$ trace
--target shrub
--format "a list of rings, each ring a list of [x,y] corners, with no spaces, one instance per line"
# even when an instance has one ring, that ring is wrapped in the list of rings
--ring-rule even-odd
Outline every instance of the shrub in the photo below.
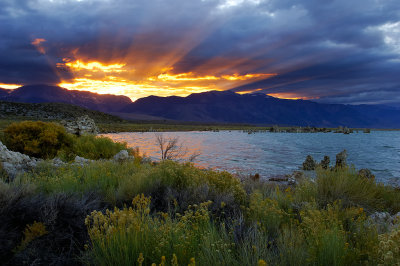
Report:
[[[5,171],[1,162],[0,163],[0,180],[6,180],[8,179],[8,175],[6,171]]]
[[[382,184],[377,184],[373,179],[369,179],[359,176],[354,168],[344,168],[333,171],[321,169],[317,169],[317,176],[315,182],[307,180],[295,189],[295,197],[299,202],[308,201],[316,201],[322,207],[326,206],[340,200],[345,208],[353,206],[361,207],[365,210],[370,213],[383,210],[393,213],[400,211],[400,193],[393,188]]]
[[[66,147],[62,152],[61,157],[68,160],[73,160],[76,155],[88,159],[94,160],[105,159],[109,159],[122,150],[129,150],[126,143],[113,142],[110,138],[92,135],[84,135],[82,136],[74,136],[73,143],[71,147]]]
[[[96,190],[108,203],[120,205],[129,202],[137,195],[142,193],[153,198],[153,206],[159,211],[165,211],[176,208],[184,210],[190,205],[210,200],[214,201],[211,210],[216,211],[224,210],[227,214],[238,208],[246,200],[246,194],[241,185],[239,180],[225,172],[204,171],[195,167],[191,164],[185,164],[169,161],[162,162],[154,166],[150,164],[139,164],[131,161],[120,163],[109,161],[97,161],[85,166],[70,165],[56,169],[50,164],[43,163],[34,171],[17,178],[15,182],[30,183],[36,184],[39,190],[45,193],[68,192],[77,192],[84,193]],[[222,201],[227,205],[221,208]]]
[[[37,192],[34,186],[30,185],[23,185],[17,186],[0,182],[0,256],[2,259],[2,265],[76,265],[79,261],[79,256],[88,237],[87,231],[84,222],[85,217],[91,212],[96,209],[101,211],[102,207],[98,200],[93,194],[79,195],[71,193],[59,193],[51,195],[44,195]]]
[[[146,266],[158,261],[177,261],[181,264],[185,264],[195,261],[201,265],[216,265],[234,263],[233,246],[225,235],[219,233],[211,222],[207,208],[210,203],[203,203],[188,210],[182,215],[176,214],[175,220],[165,213],[157,215],[150,215],[150,199],[141,195],[134,198],[132,202],[132,207],[125,207],[121,209],[107,210],[105,214],[94,211],[86,220],[91,240],[91,246],[89,253],[93,263],[97,265],[134,265],[138,260]]]
[[[382,265],[399,265],[400,263],[400,230],[398,227],[394,228],[389,232],[385,234],[380,235],[379,238],[379,252],[378,250],[379,258],[379,264]]]
[[[65,128],[60,125],[55,123],[36,121],[23,121],[25,122],[13,123],[7,127],[4,132],[5,144],[9,149],[26,154],[30,156],[41,158],[53,158],[59,150],[66,148],[71,147],[72,143],[72,136],[66,132]]]
[[[260,193],[256,192],[251,195],[250,200],[248,211],[248,215],[251,221],[255,222],[259,226],[260,230],[266,233],[271,237],[275,238],[279,233],[280,227],[284,224],[290,223],[290,210],[287,212],[279,206],[278,200],[269,198],[264,198]]]

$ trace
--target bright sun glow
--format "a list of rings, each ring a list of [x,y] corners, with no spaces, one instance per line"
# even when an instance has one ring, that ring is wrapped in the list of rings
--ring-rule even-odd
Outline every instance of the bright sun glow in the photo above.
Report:
[[[58,85],[71,90],[83,90],[95,92],[101,94],[108,94],[125,95],[129,97],[133,100],[151,95],[164,96],[169,96],[173,95],[180,96],[186,96],[192,93],[203,92],[213,90],[225,90],[275,76],[277,73],[249,73],[241,75],[236,73],[229,75],[225,74],[221,75],[199,75],[193,72],[181,73],[173,73],[173,68],[169,66],[160,66],[159,71],[152,69],[151,73],[157,73],[148,75],[142,70],[137,72],[135,67],[129,67],[124,63],[115,63],[109,64],[97,61],[72,60],[64,59],[64,63],[56,64],[60,68],[67,68],[75,77],[71,80],[64,80]]]
[[[103,64],[99,62],[90,62],[86,63],[79,60],[77,60],[73,62],[66,62],[65,65],[73,70],[77,71],[82,70],[89,70],[93,72],[98,72],[98,71],[106,73],[113,72],[120,72],[127,71],[122,69],[125,65],[126,64],[111,64],[109,65]]]
[[[15,84],[10,84],[0,83],[0,88],[7,89],[15,89],[22,86],[23,85]]]
[[[317,99],[320,97],[305,97],[297,94],[291,93],[268,93],[267,95],[278,98],[284,99],[299,100],[299,99],[306,100]]]

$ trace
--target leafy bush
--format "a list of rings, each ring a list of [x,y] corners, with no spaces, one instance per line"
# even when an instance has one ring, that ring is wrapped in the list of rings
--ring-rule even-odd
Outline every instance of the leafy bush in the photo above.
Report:
[[[194,261],[201,265],[217,265],[221,264],[234,265],[233,243],[230,243],[226,236],[219,233],[211,222],[207,208],[210,203],[203,203],[188,210],[181,216],[177,214],[175,220],[165,213],[157,215],[150,215],[150,198],[137,195],[132,202],[132,207],[121,209],[107,210],[105,214],[94,211],[86,220],[91,240],[90,258],[95,265],[134,265],[139,260],[139,264],[149,265],[160,260],[165,262],[166,260],[182,264],[187,264]]]
[[[88,159],[94,160],[105,159],[109,159],[122,150],[129,150],[126,143],[113,142],[110,138],[92,135],[84,135],[82,136],[73,136],[73,142],[71,146],[64,149],[60,152],[59,156],[68,161],[73,160],[75,156],[79,156]]]
[[[225,172],[204,171],[195,167],[191,164],[182,164],[170,161],[165,161],[154,166],[150,164],[140,164],[130,161],[121,164],[109,161],[98,161],[85,166],[69,165],[55,169],[51,164],[43,163],[35,170],[15,180],[15,182],[30,183],[37,185],[38,189],[46,194],[60,192],[79,192],[84,193],[96,191],[102,196],[104,200],[112,204],[121,204],[129,202],[137,195],[143,193],[153,198],[153,207],[160,211],[165,211],[176,208],[185,210],[189,205],[211,200],[214,202],[211,209],[217,211],[231,212],[235,209],[239,209],[240,204],[244,203],[247,196],[242,187],[239,180]],[[227,206],[221,207],[222,201]]]
[[[7,180],[8,176],[7,172],[5,171],[1,162],[0,163],[0,180]]]
[[[0,256],[2,259],[2,265],[76,265],[79,261],[80,252],[84,249],[84,245],[88,239],[87,231],[84,222],[85,217],[93,211],[103,209],[98,200],[94,194],[79,195],[71,193],[58,193],[51,195],[44,195],[37,192],[34,186],[6,184],[0,181]]]
[[[385,234],[380,235],[379,238],[379,252],[378,250],[379,258],[379,264],[382,265],[399,265],[400,263],[400,229],[399,227],[395,227],[389,232]]]
[[[26,154],[30,156],[41,158],[53,158],[57,153],[61,149],[72,147],[72,136],[66,132],[65,128],[58,124],[50,122],[32,121],[23,121],[25,122],[13,123],[7,127],[4,132],[5,144],[9,149]]]
[[[308,180],[304,182],[296,188],[295,198],[299,201],[311,201],[316,200],[318,204],[322,207],[326,206],[340,200],[345,207],[357,206],[362,208],[369,212],[382,211],[388,211],[392,213],[396,213],[400,211],[400,193],[392,187],[381,184],[377,184],[373,179],[369,179],[359,176],[354,168],[344,168],[333,171],[317,169],[317,176],[315,182]]]

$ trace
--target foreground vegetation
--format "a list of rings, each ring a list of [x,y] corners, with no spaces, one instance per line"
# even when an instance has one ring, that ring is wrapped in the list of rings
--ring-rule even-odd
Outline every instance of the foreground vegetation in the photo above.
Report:
[[[378,212],[387,212],[393,216],[400,211],[400,192],[393,188],[359,176],[354,168],[338,168],[331,170],[317,169],[315,179],[303,179],[295,186],[279,185],[252,178],[239,178],[228,173],[200,169],[189,163],[182,163],[166,160],[159,163],[153,163],[143,159],[136,150],[136,159],[120,162],[101,160],[87,164],[67,164],[57,168],[49,161],[44,161],[34,170],[10,179],[1,170],[0,193],[0,257],[5,265],[36,264],[49,264],[72,265],[80,264],[101,265],[150,265],[154,263],[162,265],[386,265],[398,265],[400,261],[400,224],[396,217],[379,222],[371,218]],[[109,147],[108,154],[116,153],[118,149],[99,143],[94,135],[72,139],[72,143],[93,143],[94,147]]]

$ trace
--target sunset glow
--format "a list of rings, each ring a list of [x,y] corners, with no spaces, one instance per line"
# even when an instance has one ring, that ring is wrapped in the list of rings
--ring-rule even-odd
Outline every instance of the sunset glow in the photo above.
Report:
[[[126,65],[124,64],[112,64],[108,65],[98,62],[95,61],[86,63],[79,60],[77,60],[73,62],[67,62],[66,61],[65,66],[69,67],[71,70],[76,71],[85,70],[89,70],[93,72],[102,72],[107,73],[111,72],[115,72],[119,73],[127,70],[121,69]],[[60,64],[58,65],[62,65],[64,64]]]
[[[267,95],[277,98],[286,99],[295,100],[300,100],[298,99],[306,100],[317,99],[320,97],[306,97],[293,93],[268,93]]]
[[[125,63],[106,63],[98,61],[70,60],[65,58],[63,63],[57,63],[57,69],[68,69],[74,76],[72,80],[64,80],[57,85],[72,90],[82,90],[95,92],[101,94],[108,94],[125,95],[129,97],[133,100],[151,95],[164,96],[186,96],[192,93],[196,93],[214,90],[226,90],[260,80],[266,79],[278,75],[275,73],[247,73],[242,75],[237,73],[216,75],[214,74],[198,74],[194,72],[174,73],[174,68],[171,66],[160,66],[160,70],[150,69],[146,74],[145,66]],[[215,72],[221,72],[214,69]]]
[[[0,83],[0,88],[7,89],[15,89],[22,86],[23,85],[15,84],[10,84]]]
[[[45,54],[45,49],[42,45],[42,43],[46,42],[47,41],[43,38],[37,38],[35,39],[30,43],[35,46],[35,47],[41,54]]]

